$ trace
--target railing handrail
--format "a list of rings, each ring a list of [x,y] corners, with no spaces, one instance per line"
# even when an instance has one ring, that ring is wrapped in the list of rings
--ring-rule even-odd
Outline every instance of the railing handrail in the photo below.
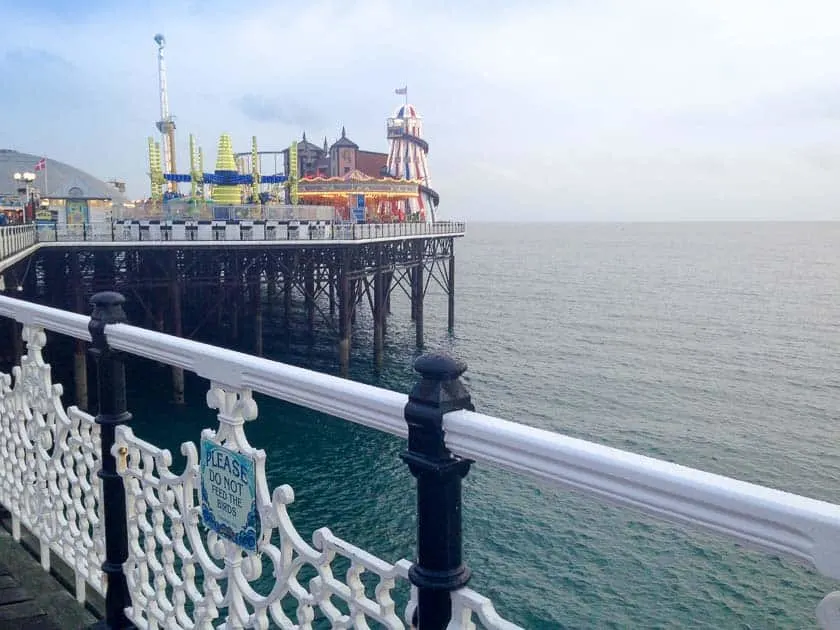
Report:
[[[172,242],[198,244],[217,241],[246,243],[259,242],[280,243],[285,242],[320,242],[371,241],[387,239],[405,239],[465,236],[467,223],[460,221],[381,223],[355,223],[321,220],[248,219],[244,220],[165,220],[109,219],[111,220],[74,224],[45,223],[37,225],[37,238],[40,243],[103,243]]]
[[[559,487],[571,488],[621,506],[635,508],[662,519],[702,527],[749,545],[799,558],[829,577],[840,578],[840,505],[830,503],[545,430],[469,411],[455,411],[444,416],[445,444],[456,454],[524,474]]]
[[[454,454],[501,467],[559,487],[570,488],[665,519],[700,526],[746,544],[799,558],[829,577],[840,579],[840,506],[830,503],[750,483],[475,412],[455,410],[444,417],[446,445]],[[407,433],[404,415],[407,395],[215,346],[125,324],[112,324],[106,328],[107,343],[116,350],[186,369],[210,380],[237,389],[245,388],[405,438]],[[86,317],[0,295],[0,315],[83,340],[91,340]]]

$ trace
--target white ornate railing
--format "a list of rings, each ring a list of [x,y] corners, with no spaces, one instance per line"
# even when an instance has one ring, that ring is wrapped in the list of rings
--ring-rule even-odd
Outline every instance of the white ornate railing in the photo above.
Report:
[[[199,450],[193,442],[181,447],[188,463],[181,472],[171,471],[171,454],[137,438],[128,427],[119,427],[113,452],[126,485],[129,550],[125,570],[132,598],[128,616],[141,627],[211,627],[224,617],[229,628],[260,627],[271,621],[282,627],[308,628],[318,613],[334,627],[364,627],[373,620],[388,628],[405,628],[418,602],[416,590],[404,614],[397,611],[392,595],[396,583],[407,579],[411,562],[386,563],[320,528],[309,545],[297,532],[286,510],[295,495],[288,485],[269,490],[264,474],[265,454],[248,443],[247,426],[259,416],[252,392],[259,392],[405,438],[409,399],[406,395],[123,324],[109,324],[105,329],[108,347],[195,372],[209,381],[207,404],[216,411],[215,428],[203,431],[201,439],[254,459],[257,484],[254,500],[263,528],[254,533],[260,553],[250,553],[202,526]],[[840,506],[724,477],[461,409],[443,416],[446,446],[456,455],[505,468],[553,486],[570,488],[665,519],[700,527],[765,550],[798,558],[828,577],[840,580]],[[44,328],[89,341],[87,318],[0,296],[0,315],[23,322],[28,353],[14,373],[14,387],[7,375],[0,382],[0,501],[47,546],[76,570],[78,578],[101,590],[101,575],[94,568],[102,552],[97,542],[100,507],[96,502],[97,434],[90,416],[72,409],[64,412],[41,355]],[[452,593],[452,618],[447,629],[473,628],[476,621],[491,630],[509,630],[518,627],[499,618],[489,600],[464,587]],[[827,595],[816,609],[822,628],[840,630],[840,592]],[[271,576],[273,586],[268,595],[260,595],[252,584],[261,576]],[[364,572],[378,575],[378,585],[372,597],[360,578]],[[342,580],[332,568],[337,556],[350,566]],[[313,576],[305,585],[299,577],[304,568]]]
[[[27,248],[36,242],[36,234],[34,225],[27,225],[0,226],[0,261]]]
[[[162,221],[116,220],[107,222],[68,225],[64,224],[42,224],[38,226],[38,241],[43,242],[119,242],[203,241],[347,241],[426,236],[461,236],[465,234],[466,224],[462,222],[357,224],[316,221],[283,222],[275,220],[257,221]]]
[[[16,540],[21,540],[21,524],[39,541],[41,562],[45,570],[50,570],[50,550],[74,570],[77,601],[85,602],[85,583],[104,596],[105,588],[101,566],[104,559],[104,542],[101,531],[102,513],[98,473],[100,460],[99,429],[92,416],[74,407],[65,410],[61,403],[62,385],[52,383],[51,369],[41,355],[47,339],[43,329],[37,325],[24,325],[22,332],[27,351],[10,375],[0,373],[0,502],[11,514],[13,535]]]

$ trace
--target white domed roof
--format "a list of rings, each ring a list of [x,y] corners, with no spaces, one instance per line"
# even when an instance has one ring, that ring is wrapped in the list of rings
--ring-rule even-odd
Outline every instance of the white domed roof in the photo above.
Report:
[[[42,171],[34,172],[36,167],[42,157],[6,149],[0,149],[0,193],[6,192],[11,193],[15,191],[16,185],[12,177],[15,172],[33,172],[38,176],[33,186],[39,190],[43,197],[70,197],[111,199],[115,201],[123,201],[123,195],[114,187],[82,171],[62,162],[47,158],[47,172]],[[43,190],[46,184],[50,190]]]

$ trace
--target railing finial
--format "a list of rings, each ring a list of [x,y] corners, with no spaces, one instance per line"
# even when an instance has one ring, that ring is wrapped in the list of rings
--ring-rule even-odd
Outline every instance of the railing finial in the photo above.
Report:
[[[461,409],[474,410],[469,393],[460,378],[467,368],[463,361],[444,354],[428,354],[416,359],[414,366],[422,378],[412,389],[404,413],[409,429],[408,450],[401,456],[417,480],[417,561],[409,572],[410,581],[418,588],[417,625],[418,630],[444,630],[452,617],[450,592],[465,586],[470,578],[470,570],[462,561],[461,502],[461,483],[473,461],[454,456],[446,447],[443,418],[446,413]]]
[[[96,329],[97,334],[104,330],[104,326],[108,324],[121,323],[125,323],[127,319],[123,306],[126,300],[122,294],[112,291],[105,291],[94,294],[91,299],[90,303],[93,309],[91,317],[91,323],[90,327],[92,336],[94,333],[94,324],[98,325]],[[93,339],[95,344],[98,339]]]

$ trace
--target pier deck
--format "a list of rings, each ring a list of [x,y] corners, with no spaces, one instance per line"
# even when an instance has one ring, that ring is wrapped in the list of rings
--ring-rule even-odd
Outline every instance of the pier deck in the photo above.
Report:
[[[85,628],[96,622],[97,618],[75,599],[56,577],[44,571],[34,557],[28,553],[20,543],[16,542],[8,531],[0,525],[0,627],[18,630],[75,630]]]

